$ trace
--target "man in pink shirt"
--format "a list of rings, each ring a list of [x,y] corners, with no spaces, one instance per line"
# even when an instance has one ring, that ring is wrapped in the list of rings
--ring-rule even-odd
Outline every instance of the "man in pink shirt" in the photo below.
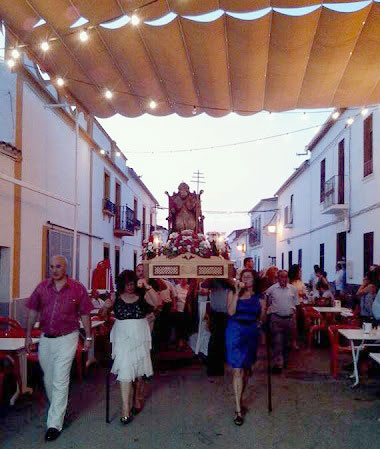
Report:
[[[47,421],[47,431],[45,437],[46,441],[52,441],[58,438],[61,432],[67,405],[71,367],[77,349],[80,325],[79,318],[81,318],[86,336],[84,349],[89,350],[91,343],[91,326],[89,314],[93,307],[85,288],[81,283],[70,278],[66,274],[67,262],[64,256],[53,256],[50,265],[51,278],[40,283],[29,298],[27,305],[29,310],[27,325],[26,347],[29,351],[32,343],[31,336],[31,330],[39,314],[40,320],[40,325],[42,332],[39,344],[39,361],[44,374],[44,380],[45,388],[50,404]]]

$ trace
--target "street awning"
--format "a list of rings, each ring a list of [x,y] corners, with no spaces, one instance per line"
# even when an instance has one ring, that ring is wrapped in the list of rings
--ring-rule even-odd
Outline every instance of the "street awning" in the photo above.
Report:
[[[380,103],[380,4],[376,2],[334,0],[322,2],[318,0],[175,0],[138,1],[127,0],[1,0],[0,14],[11,34],[17,38],[16,44],[26,44],[24,50],[49,74],[53,82],[59,76],[65,80],[64,87],[96,117],[109,117],[116,113],[131,117],[147,113],[160,116],[174,113],[187,117],[203,112],[218,118],[232,111],[247,116],[262,110],[279,111],[302,108],[352,107]],[[331,4],[357,4],[357,8],[348,12],[337,11]],[[87,30],[88,41],[80,42],[79,31]],[[141,21],[136,27],[130,19],[135,13]],[[47,39],[50,49],[45,52],[39,46]],[[112,98],[107,100],[104,95],[106,89],[113,93]],[[155,110],[150,107],[152,99],[156,104]]]

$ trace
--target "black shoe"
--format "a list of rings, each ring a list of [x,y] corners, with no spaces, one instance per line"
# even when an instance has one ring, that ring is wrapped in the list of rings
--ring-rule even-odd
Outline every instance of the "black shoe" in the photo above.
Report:
[[[243,416],[241,412],[235,412],[235,416],[234,421],[235,425],[240,426],[244,423],[244,420]]]
[[[62,432],[55,428],[49,428],[46,433],[45,436],[45,440],[48,441],[53,441],[57,439],[61,433]]]
[[[275,374],[281,374],[282,372],[282,368],[277,366],[274,366],[272,369],[272,373]]]
[[[120,418],[120,422],[124,425],[128,424],[132,421],[134,417],[133,418],[132,412],[131,414],[127,416],[123,416]]]

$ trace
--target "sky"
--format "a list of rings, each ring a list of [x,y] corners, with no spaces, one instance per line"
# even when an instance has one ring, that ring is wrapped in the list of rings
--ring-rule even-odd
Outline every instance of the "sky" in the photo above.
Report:
[[[308,156],[297,156],[297,153],[304,153],[305,148],[317,131],[317,126],[323,124],[329,114],[326,109],[321,111],[272,113],[264,112],[247,117],[232,113],[222,118],[213,118],[203,113],[190,118],[184,118],[174,115],[163,117],[156,117],[146,114],[137,118],[127,118],[119,115],[99,121],[127,157],[129,166],[132,166],[159,202],[160,206],[167,207],[168,201],[165,192],[173,193],[182,181],[188,183],[192,191],[198,187],[192,181],[193,173],[199,171],[204,174],[205,183],[199,187],[205,191],[202,197],[202,207],[205,218],[205,232],[212,231],[226,232],[226,236],[235,229],[249,227],[248,211],[263,198],[273,196],[281,185]],[[314,128],[285,136],[264,140],[259,143],[241,144],[199,151],[175,152],[179,150],[230,144],[258,139],[315,126]],[[167,227],[167,210],[159,210],[157,223]],[[207,211],[229,212],[215,214]],[[159,153],[168,150],[173,153]],[[238,211],[243,213],[230,213]]]

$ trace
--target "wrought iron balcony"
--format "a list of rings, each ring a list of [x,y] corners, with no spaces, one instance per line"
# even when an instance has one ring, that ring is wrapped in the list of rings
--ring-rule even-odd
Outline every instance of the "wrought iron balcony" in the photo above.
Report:
[[[321,210],[323,214],[340,214],[348,209],[347,194],[347,182],[348,184],[347,176],[343,176],[335,175],[325,182],[324,191],[323,201],[321,204]]]
[[[103,201],[103,213],[108,215],[113,216],[117,213],[117,206],[107,198],[104,198]]]
[[[116,210],[114,221],[114,235],[118,237],[129,236],[133,236],[135,229],[135,216],[134,211],[127,206],[115,206]]]
[[[141,230],[141,221],[136,218],[134,220],[134,225],[135,229],[139,230],[140,228]]]

